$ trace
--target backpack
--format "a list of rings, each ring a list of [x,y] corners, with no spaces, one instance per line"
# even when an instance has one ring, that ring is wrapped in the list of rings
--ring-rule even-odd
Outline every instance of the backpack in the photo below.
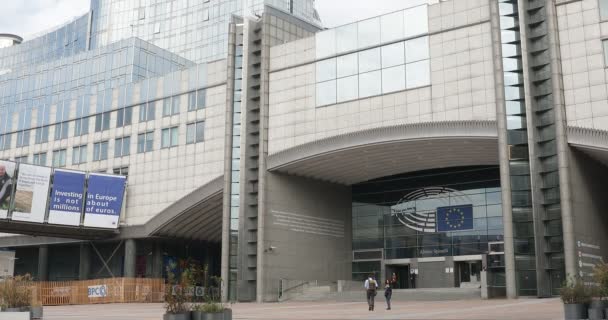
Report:
[[[377,282],[375,280],[371,279],[368,284],[369,290],[376,292],[374,291],[376,291],[378,286],[377,287]]]

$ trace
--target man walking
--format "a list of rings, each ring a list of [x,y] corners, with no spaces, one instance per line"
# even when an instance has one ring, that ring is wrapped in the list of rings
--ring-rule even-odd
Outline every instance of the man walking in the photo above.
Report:
[[[374,275],[370,274],[368,278],[365,282],[364,286],[366,290],[367,299],[369,310],[369,311],[373,311],[374,309],[374,302],[377,291],[378,286],[377,282],[374,278]]]

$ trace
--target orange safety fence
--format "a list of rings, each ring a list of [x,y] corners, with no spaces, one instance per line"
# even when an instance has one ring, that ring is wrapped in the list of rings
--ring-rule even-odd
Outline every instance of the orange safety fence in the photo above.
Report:
[[[127,303],[164,302],[165,283],[163,279],[135,278],[108,278],[104,279],[73,281],[34,282],[30,284],[32,291],[32,297],[34,301],[42,305],[75,305],[109,303]]]

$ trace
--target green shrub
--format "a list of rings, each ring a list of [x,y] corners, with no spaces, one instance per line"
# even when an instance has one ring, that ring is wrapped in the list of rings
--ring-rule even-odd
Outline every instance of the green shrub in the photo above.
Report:
[[[601,262],[595,266],[593,272],[594,280],[598,283],[597,294],[598,297],[603,298],[608,297],[608,266],[605,262]]]
[[[560,295],[562,300],[564,304],[588,304],[591,300],[591,292],[590,288],[586,286],[580,278],[569,278],[564,285],[560,290]]]
[[[214,302],[207,302],[207,303],[195,305],[193,308],[193,311],[197,311],[207,313],[221,313],[223,312],[225,308],[223,304]]]

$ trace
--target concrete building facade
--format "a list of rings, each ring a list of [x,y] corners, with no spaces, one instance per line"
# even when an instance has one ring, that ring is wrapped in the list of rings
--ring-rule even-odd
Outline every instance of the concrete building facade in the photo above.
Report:
[[[147,6],[137,1],[92,0],[91,12],[41,37],[0,50],[0,101],[0,159],[85,171],[128,175],[126,201],[117,230],[0,221],[0,246],[15,256],[14,273],[32,273],[39,280],[82,279],[117,276],[162,277],[167,266],[183,260],[206,265],[224,280],[226,300],[275,302],[289,281],[357,281],[372,273],[383,280],[395,274],[400,288],[445,288],[478,286],[484,277],[493,296],[553,296],[570,274],[591,282],[591,266],[608,257],[602,181],[608,173],[608,82],[604,17],[608,11],[608,0],[547,1],[501,0],[435,1],[330,29],[323,29],[313,1],[158,1]]]

